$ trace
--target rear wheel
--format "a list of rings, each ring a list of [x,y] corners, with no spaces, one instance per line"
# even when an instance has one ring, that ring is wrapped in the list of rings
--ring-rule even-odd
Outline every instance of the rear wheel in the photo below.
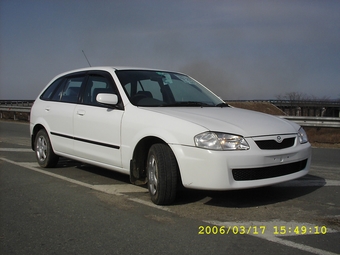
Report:
[[[42,130],[39,130],[35,138],[35,145],[34,143],[35,154],[38,162],[40,166],[45,168],[57,166],[56,165],[58,162],[59,157],[54,153],[50,140],[45,130],[41,129]]]
[[[176,159],[170,147],[165,144],[155,144],[151,146],[148,154],[147,163],[147,176],[148,180],[147,184],[151,199],[154,203],[158,205],[171,204],[175,200],[177,188],[177,181],[178,167]]]

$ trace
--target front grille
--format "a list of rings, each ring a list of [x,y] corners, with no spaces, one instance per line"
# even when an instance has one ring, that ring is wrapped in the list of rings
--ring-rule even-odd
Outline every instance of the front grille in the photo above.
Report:
[[[287,138],[285,139],[280,143],[274,140],[263,140],[255,141],[259,148],[265,150],[271,150],[288,148],[293,146],[295,142],[295,137],[291,137],[293,138]]]
[[[298,172],[302,170],[306,167],[307,161],[307,159],[301,161],[288,164],[279,165],[267,167],[254,168],[238,169],[234,169],[232,170],[233,178],[237,181],[241,181],[258,180],[277,177],[286,175]]]

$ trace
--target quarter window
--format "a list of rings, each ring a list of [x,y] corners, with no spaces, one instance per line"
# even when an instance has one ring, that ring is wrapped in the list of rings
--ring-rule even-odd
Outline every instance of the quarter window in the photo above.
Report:
[[[62,87],[60,85],[63,79],[61,78],[59,78],[50,85],[41,96],[40,99],[45,100],[51,100],[53,96],[56,93],[54,93],[58,86]]]

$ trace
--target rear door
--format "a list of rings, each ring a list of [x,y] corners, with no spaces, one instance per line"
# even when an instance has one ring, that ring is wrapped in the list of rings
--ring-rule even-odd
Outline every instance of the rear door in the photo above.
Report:
[[[84,92],[82,96],[81,103],[76,106],[74,112],[74,145],[76,156],[95,162],[107,164],[113,166],[121,167],[121,154],[120,145],[121,147],[120,130],[121,122],[124,111],[120,109],[108,108],[108,106],[101,105],[95,100],[98,93],[110,93],[117,94],[117,90],[110,74],[102,71],[89,72]]]
[[[80,90],[85,77],[85,73],[79,73],[74,75],[70,75],[59,79],[54,83],[46,91],[41,98],[42,99],[41,114],[44,119],[45,120],[54,151],[64,153],[70,155],[74,155],[73,146],[73,114],[80,95]]]

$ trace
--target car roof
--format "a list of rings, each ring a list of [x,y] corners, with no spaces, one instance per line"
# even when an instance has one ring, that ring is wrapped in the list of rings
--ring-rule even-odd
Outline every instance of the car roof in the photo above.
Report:
[[[89,67],[76,69],[65,72],[59,75],[62,75],[79,72],[86,71],[101,70],[105,71],[120,70],[142,70],[167,71],[162,69],[161,69],[136,67],[120,66],[92,66],[94,67]]]
[[[51,81],[51,82],[63,76],[75,73],[89,71],[105,71],[110,72],[118,70],[144,70],[166,72],[171,72],[181,74],[180,72],[164,70],[162,69],[148,68],[138,67],[118,66],[94,66],[92,67],[88,67],[76,69],[61,73],[54,77]]]

